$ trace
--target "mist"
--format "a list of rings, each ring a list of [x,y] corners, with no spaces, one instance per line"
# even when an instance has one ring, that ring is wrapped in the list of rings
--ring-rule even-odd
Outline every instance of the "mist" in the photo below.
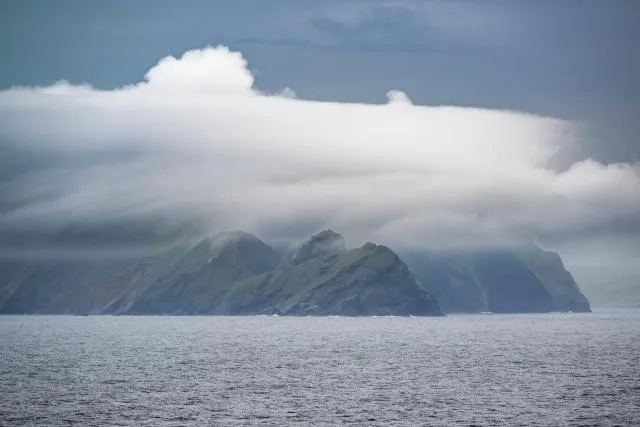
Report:
[[[553,161],[581,145],[581,126],[577,123],[513,111],[412,104],[411,95],[390,88],[385,104],[322,102],[296,98],[294,87],[275,93],[264,93],[254,86],[254,76],[241,53],[219,46],[187,51],[181,58],[163,57],[138,83],[113,90],[100,90],[63,81],[48,87],[16,87],[0,92],[0,256],[67,251],[104,253],[110,249],[153,250],[179,241],[235,229],[250,231],[268,240],[301,240],[327,227],[341,232],[351,244],[375,241],[397,246],[443,249],[502,247],[534,241],[562,247],[591,238],[603,240],[640,235],[640,165],[636,163],[603,164],[588,158],[573,158],[560,170]]]

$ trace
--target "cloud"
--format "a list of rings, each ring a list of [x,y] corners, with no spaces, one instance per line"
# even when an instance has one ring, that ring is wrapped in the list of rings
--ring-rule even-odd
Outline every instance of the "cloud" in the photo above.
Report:
[[[139,85],[139,87],[153,89],[165,92],[169,91],[180,94],[197,93],[232,93],[236,94],[251,93],[254,82],[253,76],[247,68],[247,62],[239,52],[231,52],[226,46],[219,46],[214,49],[192,50],[185,52],[181,58],[177,59],[172,56],[165,57],[155,66],[148,71],[145,76],[146,82]]]
[[[458,45],[504,46],[513,43],[514,37],[527,39],[531,29],[526,19],[522,19],[522,8],[518,6],[451,2],[428,2],[412,0],[397,0],[393,2],[375,0],[364,2],[353,1],[325,2],[316,9],[305,9],[307,27],[306,36],[313,43],[324,45],[377,49],[391,49],[395,52],[431,49],[439,44]]]
[[[398,90],[393,90],[386,93],[389,105],[390,104],[397,104],[412,105],[412,101],[411,100],[406,93],[403,92]]]
[[[0,148],[4,154],[0,181],[0,252],[66,245],[87,247],[159,245],[183,237],[241,228],[267,238],[299,239],[328,226],[344,233],[352,244],[375,239],[389,244],[444,248],[512,244],[534,238],[562,243],[591,234],[640,234],[640,165],[624,163],[604,165],[589,159],[576,159],[568,169],[558,172],[549,166],[555,155],[580,141],[579,127],[565,121],[515,112],[441,106],[414,106],[407,95],[399,91],[388,92],[389,103],[376,105],[310,101],[292,98],[291,88],[272,96],[258,91],[242,55],[223,46],[187,51],[181,58],[165,57],[145,75],[145,81],[115,90],[103,91],[64,82],[45,88],[18,87],[0,92]]]

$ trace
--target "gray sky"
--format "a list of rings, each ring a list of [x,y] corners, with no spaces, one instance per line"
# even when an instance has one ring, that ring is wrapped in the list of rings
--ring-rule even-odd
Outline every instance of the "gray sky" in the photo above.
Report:
[[[522,112],[571,122],[574,143],[547,159],[546,173],[561,172],[589,157],[605,166],[613,162],[635,164],[640,156],[640,56],[636,41],[640,40],[640,3],[633,0],[594,1],[304,1],[300,0],[206,1],[30,1],[4,0],[0,6],[0,90],[17,86],[48,86],[60,80],[107,90],[138,83],[162,56],[180,57],[185,51],[221,44],[243,54],[256,88],[269,94],[290,86],[299,98],[332,102],[385,103],[388,90],[403,90],[415,104],[432,106],[447,105]],[[557,182],[523,179],[534,191],[521,199],[510,196],[511,189],[480,191],[486,201],[495,195],[496,204],[471,203],[455,213],[470,211],[507,233],[522,236],[529,230],[543,241],[561,248],[574,259],[593,259],[599,257],[594,238],[630,258],[638,251],[638,211],[633,193],[637,171],[619,172],[609,169],[604,172],[580,172]],[[4,191],[4,211],[17,216],[18,208],[56,198],[86,206],[89,202],[80,193],[100,194],[97,185],[73,192],[69,188],[79,188],[77,166],[59,166],[83,164],[82,174],[95,174],[101,164],[116,177],[135,173],[134,157],[150,159],[144,167],[162,167],[167,160],[138,140],[139,133],[116,136],[133,142],[113,148],[80,153],[77,149],[26,147],[24,137],[35,138],[17,125],[3,134],[4,160],[0,160],[0,191]],[[509,136],[520,138],[519,149],[534,154],[513,157],[505,151],[485,157],[523,164],[521,170],[539,170],[535,150],[546,147],[540,135],[550,131],[546,123],[531,124],[501,116],[490,117],[500,125],[494,130],[475,124],[479,137],[488,139],[519,125]],[[404,234],[408,218],[401,224],[387,208],[357,204],[332,222],[353,228],[356,235],[385,237]],[[27,119],[30,127],[42,118],[41,128],[62,139],[87,138],[87,130],[67,133],[51,128],[50,103],[29,98],[32,115],[16,110],[14,99],[6,100],[0,118],[6,127]],[[266,221],[270,228],[295,237],[327,223],[335,208],[306,210],[294,204],[289,211],[307,220],[289,224],[298,231],[289,233],[285,225]],[[620,209],[620,215],[607,215],[597,210],[577,214],[576,201]],[[359,208],[380,214],[361,216],[375,225],[356,227],[345,217],[358,217]],[[467,201],[474,192],[457,180],[446,187]],[[47,234],[13,232],[11,239],[48,240]],[[456,113],[440,121],[464,127],[470,116]],[[328,173],[332,180],[352,172],[358,163],[355,158],[336,174]],[[543,206],[558,221],[533,221],[529,217],[542,214]],[[594,195],[611,192],[611,188],[623,188],[615,201]],[[323,187],[322,195],[348,198],[349,194]],[[350,110],[345,114],[358,122],[370,112]],[[398,160],[394,173],[411,167],[409,158]],[[444,233],[425,232],[426,237],[448,240],[446,228]],[[76,118],[79,104],[60,107]],[[321,172],[331,163],[331,158],[313,165]],[[463,136],[454,142],[467,151],[469,142]],[[395,200],[399,205],[422,212],[406,200]],[[170,210],[155,209],[152,216],[164,218]],[[309,105],[309,113],[324,117],[325,112]],[[116,225],[131,218],[110,218],[109,226]],[[272,152],[290,152],[291,148],[284,143]],[[314,121],[309,128],[320,130],[327,124]],[[382,166],[373,161],[362,167],[379,170]],[[421,116],[427,122],[438,118],[431,112]],[[343,134],[328,133],[326,137],[341,141]],[[447,130],[438,128],[443,140],[449,140]],[[103,131],[110,125],[96,121],[95,126]],[[266,226],[247,220],[249,225],[260,230]],[[398,184],[417,185],[398,176]],[[139,189],[147,189],[149,181],[139,181]],[[594,196],[594,200],[583,201],[584,192]],[[182,169],[174,172],[191,182]],[[158,117],[140,114],[140,121]],[[540,188],[554,188],[542,197]],[[552,198],[562,193],[567,203]],[[443,153],[423,152],[433,158]],[[401,140],[410,148],[414,140]],[[223,150],[215,155],[234,156]],[[434,215],[431,205],[422,206]],[[327,113],[328,125],[335,119]],[[249,208],[236,200],[238,208]],[[86,113],[89,123],[96,118]],[[572,221],[582,226],[567,227]],[[132,207],[123,202],[123,211]],[[130,198],[140,200],[138,192]]]

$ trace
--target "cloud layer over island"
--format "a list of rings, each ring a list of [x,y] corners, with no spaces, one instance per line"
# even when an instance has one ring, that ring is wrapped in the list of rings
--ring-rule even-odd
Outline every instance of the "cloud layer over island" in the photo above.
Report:
[[[181,58],[166,57],[148,71],[141,83],[109,91],[62,82],[50,87],[18,87],[0,92],[0,199],[0,245],[4,254],[15,248],[27,250],[65,240],[70,247],[79,246],[153,245],[170,241],[179,236],[205,234],[231,229],[245,229],[266,238],[301,239],[324,227],[339,230],[353,242],[372,240],[393,244],[443,248],[500,245],[540,238],[562,243],[587,236],[637,236],[640,231],[640,165],[624,163],[604,165],[588,159],[576,159],[567,170],[553,169],[553,158],[580,139],[580,126],[564,121],[515,112],[444,106],[414,106],[407,94],[392,90],[385,105],[316,102],[297,98],[289,87],[274,95],[260,92],[243,56],[223,46],[187,51]]]

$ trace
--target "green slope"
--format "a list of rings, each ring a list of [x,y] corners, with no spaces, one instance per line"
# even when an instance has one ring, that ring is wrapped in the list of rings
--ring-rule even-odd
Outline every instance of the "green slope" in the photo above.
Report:
[[[224,313],[271,313],[305,315],[442,315],[435,299],[419,286],[415,278],[396,254],[387,247],[368,243],[360,248],[348,251],[332,241],[333,249],[328,251],[304,245],[291,262],[283,264],[273,272],[239,282],[232,287],[219,310]],[[309,242],[313,247],[315,237]],[[335,239],[341,242],[341,236]]]

